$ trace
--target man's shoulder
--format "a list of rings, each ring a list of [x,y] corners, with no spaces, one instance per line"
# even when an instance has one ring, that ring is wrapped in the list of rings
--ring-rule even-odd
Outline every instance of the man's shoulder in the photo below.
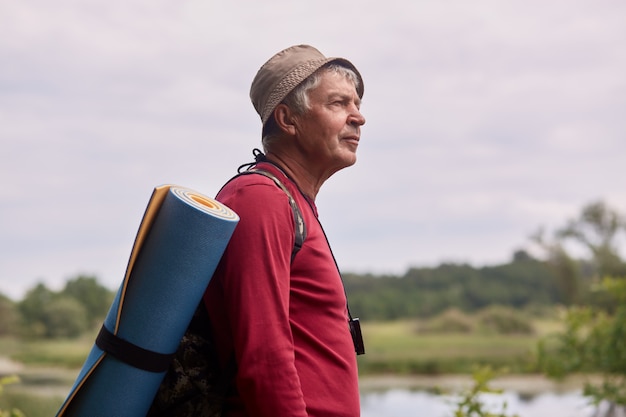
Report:
[[[245,171],[237,175],[236,175],[226,182],[220,191],[220,194],[223,190],[257,185],[272,185],[273,183],[271,179],[263,175],[254,175],[252,171]]]
[[[287,177],[283,174],[281,170],[270,164],[265,163],[261,163],[249,170],[240,173],[229,180],[222,188],[218,194],[218,199],[223,195],[244,190],[253,193],[257,192],[264,193],[269,191],[263,187],[247,189],[250,187],[259,186],[270,186],[275,191],[282,192],[277,186],[276,180],[283,184],[288,188],[292,188],[290,182]]]
[[[257,209],[266,208],[276,205],[281,206],[288,202],[288,199],[284,192],[279,188],[271,178],[258,174],[249,173],[236,176],[227,182],[217,194],[216,199],[221,202],[234,209],[237,207],[246,206]]]

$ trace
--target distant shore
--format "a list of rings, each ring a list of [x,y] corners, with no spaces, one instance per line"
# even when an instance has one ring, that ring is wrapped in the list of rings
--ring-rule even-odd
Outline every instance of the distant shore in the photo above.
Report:
[[[360,377],[360,389],[365,392],[385,391],[391,389],[420,390],[431,390],[435,388],[453,392],[465,389],[472,385],[472,379],[470,375],[367,375]],[[546,392],[559,393],[580,390],[586,378],[581,376],[571,377],[561,382],[550,379],[542,375],[520,375],[514,374],[494,378],[490,386],[494,388],[517,392],[523,395],[538,395]]]

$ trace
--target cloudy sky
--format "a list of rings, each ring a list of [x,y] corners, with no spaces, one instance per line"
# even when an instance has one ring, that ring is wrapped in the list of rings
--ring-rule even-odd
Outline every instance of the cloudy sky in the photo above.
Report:
[[[96,274],[105,285],[116,289],[122,278],[136,231],[153,187],[165,183],[181,184],[212,196],[259,144],[260,121],[248,99],[249,84],[260,65],[275,52],[293,44],[309,43],[329,56],[346,56],[357,66],[365,78],[364,125],[357,165],[333,176],[317,198],[320,213],[343,271],[403,273],[409,266],[426,266],[451,261],[483,265],[508,261],[513,251],[528,244],[528,236],[540,227],[557,228],[591,201],[602,200],[624,213],[626,209],[626,5],[622,0],[478,0],[294,1],[239,2],[139,0],[0,0],[0,292],[18,299],[38,281],[56,289],[78,273]]]

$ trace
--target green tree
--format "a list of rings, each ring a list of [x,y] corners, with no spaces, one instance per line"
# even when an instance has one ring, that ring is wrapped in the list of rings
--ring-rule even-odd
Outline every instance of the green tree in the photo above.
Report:
[[[67,296],[60,296],[55,298],[43,308],[44,315],[42,322],[45,331],[44,336],[49,338],[76,337],[88,329],[88,322],[85,307],[75,299]]]
[[[0,336],[12,335],[17,331],[18,325],[18,319],[19,315],[17,311],[17,307],[15,303],[10,299],[2,294],[0,294]]]
[[[572,239],[586,247],[592,254],[596,269],[596,275],[601,277],[608,276],[626,276],[626,265],[620,258],[616,241],[619,235],[626,230],[626,222],[621,214],[609,207],[602,201],[587,204],[582,210],[578,218],[569,221],[566,226],[557,231],[557,237],[565,240]]]
[[[22,321],[21,331],[24,336],[53,338],[60,337],[74,337],[97,324],[104,318],[114,296],[113,292],[100,285],[95,277],[89,276],[80,276],[68,281],[61,292],[55,292],[46,287],[42,282],[38,284],[26,293],[25,297],[17,305]]]
[[[59,293],[63,296],[74,298],[85,308],[87,322],[89,326],[94,326],[102,321],[108,311],[110,305],[115,294],[98,283],[96,277],[80,275],[75,278],[67,282],[65,288]]]
[[[587,383],[583,392],[597,404],[608,403],[607,416],[614,416],[619,409],[626,413],[626,322],[626,265],[620,257],[617,244],[619,235],[626,230],[623,216],[600,201],[584,207],[579,217],[568,222],[566,226],[556,231],[553,242],[543,247],[548,249],[548,260],[554,264],[555,259],[563,261],[561,273],[564,280],[582,276],[588,279],[577,281],[582,287],[576,288],[577,304],[568,309],[565,324],[565,330],[545,338],[538,344],[538,367],[551,376],[560,378],[573,373],[600,373],[603,377],[600,383]],[[575,263],[565,249],[565,245],[570,239],[588,250],[589,259]]]
[[[45,317],[45,306],[49,305],[56,296],[54,292],[49,289],[42,283],[38,283],[35,287],[28,291],[23,299],[17,306],[23,320],[22,331],[25,336],[32,337],[41,337],[45,335],[46,331],[44,323]]]
[[[569,255],[564,246],[562,241],[556,238],[549,240],[545,237],[545,231],[541,229],[530,238],[543,249],[546,255],[546,262],[552,270],[556,278],[556,283],[559,289],[561,296],[561,301],[566,305],[571,305],[580,301],[581,295],[581,283],[580,264]]]

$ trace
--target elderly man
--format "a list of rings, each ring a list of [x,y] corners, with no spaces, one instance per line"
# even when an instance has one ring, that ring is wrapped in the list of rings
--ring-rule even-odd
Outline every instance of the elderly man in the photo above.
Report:
[[[355,163],[361,126],[366,122],[359,109],[363,90],[363,82],[359,73],[349,61],[341,58],[326,58],[312,46],[300,45],[288,48],[275,55],[260,68],[252,84],[250,96],[263,124],[262,144],[266,154],[257,153],[257,162],[251,169],[267,172],[285,186],[288,193],[281,189],[274,180],[263,175],[242,175],[227,183],[216,198],[237,212],[241,219],[204,297],[221,363],[225,369],[234,358],[236,369],[233,385],[226,399],[224,416],[265,416],[269,417],[324,416],[358,417],[360,413],[355,345],[349,329],[349,316],[344,288],[330,248],[318,219],[315,198],[324,182],[334,173]],[[294,254],[297,226],[288,195],[293,197],[304,221],[306,236],[301,248]]]

